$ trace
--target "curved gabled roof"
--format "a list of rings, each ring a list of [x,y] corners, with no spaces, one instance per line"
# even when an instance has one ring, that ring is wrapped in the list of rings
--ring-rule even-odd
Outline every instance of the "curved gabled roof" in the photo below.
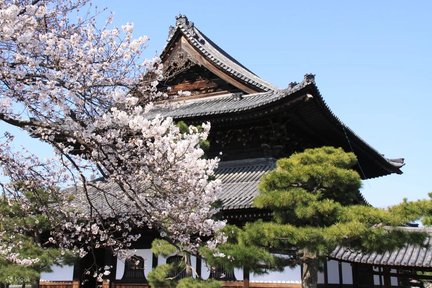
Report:
[[[366,142],[358,136],[335,115],[329,108],[322,97],[315,83],[314,75],[306,74],[304,79],[300,84],[291,85],[288,89],[245,95],[231,94],[220,96],[187,100],[174,106],[164,107],[157,107],[150,113],[159,114],[164,116],[197,124],[207,121],[214,123],[236,121],[250,119],[259,119],[265,115],[274,114],[285,115],[290,114],[297,126],[307,127],[309,133],[323,145],[341,147],[346,151],[355,153],[359,161],[358,169],[363,179],[378,177],[393,173],[402,174],[401,168],[404,164],[403,159],[387,159]]]
[[[262,79],[237,61],[212,41],[198,29],[195,27],[194,23],[188,20],[186,16],[182,15],[176,17],[176,27],[170,27],[170,32],[166,47],[165,47],[160,56],[162,60],[168,55],[172,46],[183,36],[187,41],[203,58],[216,67],[222,72],[228,75],[232,78],[252,88],[256,92],[260,92],[276,90],[276,87]]]

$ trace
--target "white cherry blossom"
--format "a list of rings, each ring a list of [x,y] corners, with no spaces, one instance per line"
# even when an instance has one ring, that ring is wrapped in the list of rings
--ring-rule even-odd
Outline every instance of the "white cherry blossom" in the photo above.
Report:
[[[110,18],[106,27],[99,27],[93,14],[82,16],[78,10],[88,4],[86,0],[0,0],[0,120],[50,144],[57,153],[54,159],[43,160],[25,150],[17,149],[10,134],[0,135],[0,166],[10,181],[1,183],[4,195],[22,203],[26,208],[26,199],[22,196],[24,191],[42,189],[56,195],[56,202],[40,208],[56,223],[49,242],[75,251],[82,257],[96,247],[110,247],[116,252],[128,247],[148,229],[154,229],[182,249],[192,251],[224,226],[223,222],[210,220],[215,211],[211,208],[221,184],[213,178],[218,160],[205,158],[199,142],[207,138],[211,125],[204,123],[201,130],[190,126],[188,133],[181,133],[172,119],[152,114],[153,103],[166,101],[166,95],[157,91],[158,82],[162,79],[162,65],[159,58],[139,60],[148,37],[132,38],[133,24],[127,23],[120,29],[109,27]],[[38,259],[22,259],[16,254],[11,261],[25,265]],[[225,239],[220,237],[208,242],[212,246]],[[0,257],[4,257],[4,244],[0,239]],[[52,213],[54,204],[56,213]]]

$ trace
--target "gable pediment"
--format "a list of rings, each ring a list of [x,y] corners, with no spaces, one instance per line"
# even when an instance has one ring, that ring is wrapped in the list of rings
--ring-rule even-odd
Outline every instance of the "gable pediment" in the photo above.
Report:
[[[273,90],[275,89],[272,85],[264,81],[242,65],[215,44],[203,34],[184,16],[178,16],[176,27],[171,28],[168,43],[160,56],[164,66],[164,79],[161,83],[159,88],[170,95],[174,95],[181,91],[189,91],[193,97],[197,97],[222,94],[242,92],[244,94],[249,94]]]
[[[218,72],[214,73],[215,68],[210,66],[193,50],[189,46],[184,40],[180,39],[171,49],[169,55],[168,52],[163,60],[163,68],[164,78],[159,85],[160,89],[170,95],[177,95],[182,91],[186,91],[190,93],[192,97],[207,96],[230,93],[247,92],[230,83],[229,79],[224,75],[220,77]]]

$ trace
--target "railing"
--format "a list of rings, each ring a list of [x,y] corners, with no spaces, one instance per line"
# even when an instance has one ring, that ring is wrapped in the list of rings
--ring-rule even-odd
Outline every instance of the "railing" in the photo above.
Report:
[[[39,287],[42,288],[78,288],[79,286],[79,282],[78,284],[77,282],[78,286],[72,284],[75,284],[71,281],[53,281],[47,282],[49,281],[43,281],[42,283],[41,281]]]
[[[80,282],[78,281],[41,281],[39,284],[39,288],[80,288]],[[102,285],[102,288],[110,288],[109,282],[105,281],[104,282]]]
[[[272,282],[250,282],[249,285],[250,288],[300,288],[302,284],[296,283]],[[40,288],[80,288],[79,281],[55,281],[45,282],[45,281],[40,283]],[[101,288],[150,288],[149,284],[136,283],[138,284],[130,283],[111,283],[111,287],[108,282],[104,282]],[[224,283],[223,288],[243,288],[243,281],[228,281]]]
[[[301,288],[301,284],[299,283],[276,282],[275,282],[250,282],[249,285],[250,288]],[[223,288],[243,288],[243,281],[228,281],[224,283]]]
[[[121,283],[113,283],[112,288],[150,288],[150,286],[146,284],[137,284]]]

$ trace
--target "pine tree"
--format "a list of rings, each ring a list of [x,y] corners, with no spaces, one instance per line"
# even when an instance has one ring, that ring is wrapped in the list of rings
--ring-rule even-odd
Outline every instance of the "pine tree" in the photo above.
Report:
[[[26,191],[20,200],[10,198],[3,196],[0,200],[0,224],[1,232],[2,253],[0,253],[0,283],[9,284],[20,284],[29,283],[34,287],[38,287],[41,272],[50,272],[53,265],[71,264],[73,259],[67,252],[63,252],[48,241],[49,232],[56,224],[53,218],[47,215],[54,215],[55,211],[55,199],[48,192],[41,190],[35,191]]]
[[[178,256],[181,261],[160,265],[153,269],[148,275],[149,284],[155,288],[163,287],[168,288],[218,288],[222,286],[222,282],[212,279],[203,280],[192,268],[190,258],[190,253],[180,250],[175,246],[167,241],[162,239],[157,239],[152,242],[152,252],[156,255],[161,255],[165,257],[172,255]],[[183,275],[187,276],[183,278],[178,276]]]
[[[232,239],[218,249],[226,256],[219,259],[238,267],[245,266],[253,271],[271,268],[279,268],[287,262],[302,265],[302,279],[303,287],[316,287],[318,270],[321,261],[338,245],[365,251],[383,252],[402,247],[406,243],[422,244],[425,236],[423,233],[408,233],[396,227],[419,218],[422,214],[431,212],[431,201],[406,202],[389,209],[381,209],[372,207],[365,202],[360,193],[361,179],[359,175],[353,168],[357,163],[355,155],[333,147],[325,147],[314,149],[307,149],[302,153],[294,154],[290,157],[277,161],[276,169],[263,176],[259,186],[260,193],[254,201],[256,207],[273,211],[273,221],[259,221],[247,224],[239,232],[237,228],[227,227],[225,231],[237,231],[227,235]],[[261,255],[261,261],[258,257],[244,258],[248,253],[252,255]],[[218,261],[208,253],[210,261]]]

